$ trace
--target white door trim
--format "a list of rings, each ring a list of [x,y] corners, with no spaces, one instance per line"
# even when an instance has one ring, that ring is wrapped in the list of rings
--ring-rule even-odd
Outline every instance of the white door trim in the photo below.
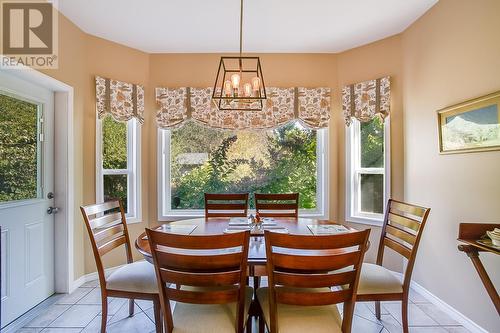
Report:
[[[54,174],[58,176],[54,178],[55,205],[60,208],[60,213],[55,215],[54,235],[55,245],[55,256],[54,260],[55,266],[55,293],[70,293],[77,287],[74,280],[74,239],[74,156],[73,119],[74,92],[72,87],[47,75],[30,68],[22,66],[14,69],[0,69],[0,73],[4,72],[30,82],[41,85],[55,92],[54,101],[55,106],[54,119]]]

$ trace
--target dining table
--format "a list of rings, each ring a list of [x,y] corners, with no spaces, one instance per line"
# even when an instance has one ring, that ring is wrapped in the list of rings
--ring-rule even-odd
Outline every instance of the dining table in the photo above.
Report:
[[[154,228],[166,232],[190,235],[216,235],[238,231],[236,230],[228,231],[230,228],[229,222],[235,220],[230,218],[207,218],[203,217],[166,223]],[[327,220],[307,218],[289,218],[277,217],[272,219],[274,223],[269,229],[278,232],[285,232],[290,234],[307,235],[313,235],[312,229],[318,225],[332,225],[343,226],[343,233],[355,232],[359,231],[351,227]],[[263,232],[257,234],[252,232],[249,246],[248,261],[248,276],[252,277],[267,276],[266,267],[266,252]],[[138,236],[135,242],[136,249],[142,254],[147,261],[152,262],[151,250],[145,232]]]

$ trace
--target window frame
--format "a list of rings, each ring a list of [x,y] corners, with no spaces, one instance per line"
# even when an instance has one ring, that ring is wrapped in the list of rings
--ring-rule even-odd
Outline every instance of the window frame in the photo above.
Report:
[[[171,201],[170,154],[170,150],[171,130],[158,128],[157,137],[157,169],[158,185],[157,189],[158,199],[158,221],[169,221],[181,219],[204,217],[205,212],[201,209],[185,209],[173,210],[170,206]],[[328,128],[317,129],[317,174],[316,185],[317,209],[299,209],[299,216],[320,219],[329,219],[329,152],[328,148],[329,136]],[[255,210],[249,210],[249,213],[255,213]]]
[[[387,201],[390,197],[391,189],[391,161],[390,138],[390,116],[384,120],[384,168],[362,168],[360,158],[360,122],[354,119],[352,124],[346,128],[345,138],[346,142],[346,165],[345,216],[345,221],[350,222],[380,226],[383,224]],[[384,193],[383,214],[365,212],[361,212],[359,208],[361,199],[360,184],[360,174],[380,174],[384,175]]]
[[[0,87],[0,94],[20,101],[29,103],[37,106],[37,132],[36,136],[37,144],[36,154],[37,154],[36,162],[37,166],[36,185],[36,197],[5,201],[0,201],[0,208],[7,208],[25,205],[42,200],[45,192],[45,186],[46,180],[43,174],[43,170],[46,164],[45,151],[45,119],[46,107],[47,101],[41,98],[32,96],[21,92],[12,90],[5,87]]]
[[[142,207],[141,184],[141,126],[135,117],[127,121],[127,169],[104,169],[103,165],[102,150],[103,152],[102,120],[96,117],[96,202],[100,203],[104,201],[104,175],[127,175],[127,205],[128,211],[126,214],[127,223],[138,223],[142,221]]]

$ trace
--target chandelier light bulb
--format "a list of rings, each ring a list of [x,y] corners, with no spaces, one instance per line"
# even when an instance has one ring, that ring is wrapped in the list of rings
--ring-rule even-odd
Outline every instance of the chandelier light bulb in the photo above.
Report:
[[[238,74],[232,74],[231,76],[231,80],[233,88],[233,89],[237,89],[239,88],[240,80],[240,75]]]
[[[230,80],[226,80],[224,84],[224,92],[226,97],[231,95],[232,93],[232,88],[231,84],[232,84]]]
[[[245,83],[243,87],[244,92],[244,96],[247,97],[251,97],[252,95],[252,85],[249,83]]]
[[[260,78],[258,77],[254,77],[251,79],[253,91],[259,91],[260,89]]]

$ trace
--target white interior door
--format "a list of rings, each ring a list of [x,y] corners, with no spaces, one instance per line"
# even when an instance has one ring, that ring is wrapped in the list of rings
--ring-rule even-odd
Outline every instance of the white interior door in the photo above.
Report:
[[[0,215],[1,237],[1,304],[1,328],[6,325],[54,293],[54,213],[49,214],[48,209],[53,206],[53,185],[54,169],[53,156],[54,142],[53,138],[54,108],[54,93],[45,88],[4,73],[0,73]]]

